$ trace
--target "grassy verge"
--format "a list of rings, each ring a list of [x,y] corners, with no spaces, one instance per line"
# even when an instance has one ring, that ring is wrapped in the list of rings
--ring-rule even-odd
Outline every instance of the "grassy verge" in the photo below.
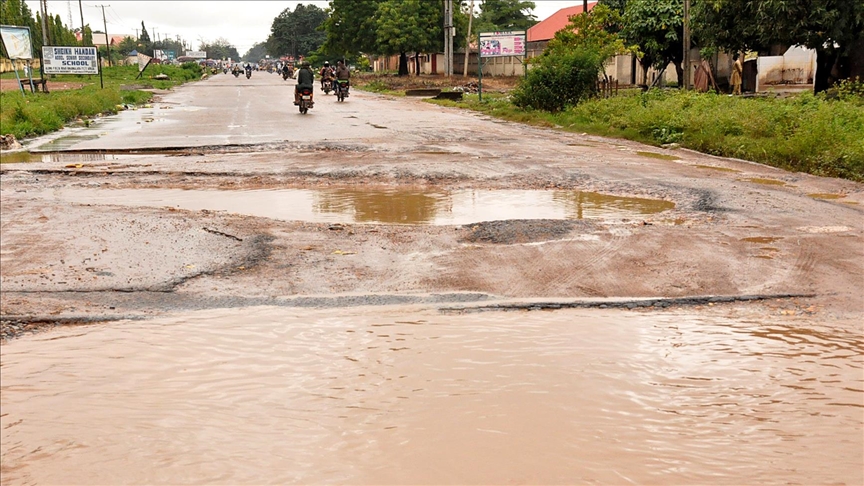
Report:
[[[864,181],[864,99],[853,97],[830,100],[807,93],[788,98],[746,98],[688,92],[658,91],[634,92],[608,99],[593,99],[556,114],[539,111],[523,110],[514,106],[506,95],[484,95],[484,101],[479,103],[477,95],[468,95],[460,102],[433,100],[436,104],[466,108],[508,120],[606,136],[628,139],[659,146],[672,143],[709,154],[745,159],[793,171]]]
[[[163,89],[201,78],[201,70],[197,65],[180,67],[156,65],[148,67],[141,79],[134,79],[138,74],[137,66],[106,67],[103,72],[104,89],[100,88],[99,76],[62,75],[51,78],[49,82],[62,83],[85,83],[82,88],[44,93],[28,93],[24,95],[18,90],[0,92],[0,134],[14,134],[18,139],[45,134],[58,130],[71,120],[102,114],[114,114],[126,104],[142,104],[152,99],[152,93],[141,90],[150,88]],[[166,80],[152,79],[159,74],[165,74],[170,78]]]

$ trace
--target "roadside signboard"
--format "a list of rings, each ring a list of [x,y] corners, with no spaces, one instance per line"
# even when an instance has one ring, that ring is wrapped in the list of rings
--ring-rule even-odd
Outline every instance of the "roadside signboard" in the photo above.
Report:
[[[16,59],[33,60],[30,30],[28,27],[0,25],[0,37],[10,59]]]
[[[42,46],[43,62],[43,72],[47,74],[99,74],[99,68],[96,47],[58,46]]]
[[[510,32],[491,32],[479,34],[480,50],[481,56],[485,58],[492,57],[515,56],[524,56],[526,52],[526,31],[512,31]]]
[[[197,59],[206,59],[207,57],[206,52],[204,51],[186,51],[186,57],[189,57]]]
[[[176,58],[176,51],[172,50],[166,50],[162,52],[165,54],[167,60],[170,61],[174,61]]]

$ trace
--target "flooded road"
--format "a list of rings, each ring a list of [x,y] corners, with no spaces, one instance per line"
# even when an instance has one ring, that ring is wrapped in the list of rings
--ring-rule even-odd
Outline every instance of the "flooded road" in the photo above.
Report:
[[[661,200],[622,197],[579,191],[511,190],[486,190],[432,191],[416,189],[330,187],[318,189],[289,189],[236,191],[216,190],[67,188],[42,192],[41,197],[57,202],[68,203],[178,208],[190,210],[214,210],[289,221],[412,224],[459,225],[507,219],[558,219],[635,218],[674,209],[675,203]]]
[[[861,334],[824,327],[674,312],[649,314],[580,310],[443,315],[433,310],[394,307],[365,310],[305,311],[265,307],[183,314],[153,320],[71,328],[20,339],[2,346],[2,472],[4,484],[615,484],[861,484],[864,342]]]

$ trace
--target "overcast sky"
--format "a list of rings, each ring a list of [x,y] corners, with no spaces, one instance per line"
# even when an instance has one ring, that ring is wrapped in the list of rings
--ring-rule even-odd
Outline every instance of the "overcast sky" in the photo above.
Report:
[[[178,36],[197,49],[201,41],[212,42],[218,38],[226,38],[243,56],[255,43],[265,41],[269,34],[273,19],[287,8],[293,10],[298,3],[313,4],[325,9],[330,3],[326,0],[308,0],[304,1],[248,0],[173,1],[163,0],[106,0],[98,4],[83,0],[79,3],[83,9],[84,23],[89,24],[93,30],[104,30],[101,4],[105,6],[105,19],[108,33],[135,36],[143,20],[151,39]],[[60,15],[64,23],[69,25],[70,19],[72,28],[81,27],[81,15],[78,0],[47,0],[50,15]],[[533,12],[539,20],[545,19],[560,8],[581,4],[581,0],[535,0],[537,7]],[[33,12],[39,11],[39,0],[25,0]]]

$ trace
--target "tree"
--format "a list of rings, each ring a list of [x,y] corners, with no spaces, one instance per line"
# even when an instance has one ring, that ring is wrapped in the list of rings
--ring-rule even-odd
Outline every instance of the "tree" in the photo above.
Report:
[[[577,47],[596,51],[604,64],[609,58],[637,50],[636,46],[626,47],[624,40],[618,33],[622,24],[622,17],[620,12],[602,3],[597,5],[587,13],[573,16],[567,28],[559,30],[547,46],[547,52],[567,51]]]
[[[144,44],[148,46],[152,42],[148,32],[143,21],[141,23],[141,33],[139,37],[139,41]]]
[[[375,33],[378,27],[377,13],[379,5],[383,0],[331,0],[329,16],[324,23],[324,29],[326,33],[326,40],[323,47],[326,52],[347,55],[365,53],[378,53],[379,44]]]
[[[84,26],[82,34],[81,45],[84,46],[90,47],[94,46],[93,39],[93,32],[88,23],[87,25]]]
[[[288,8],[282,11],[273,21],[270,34],[266,42],[266,49],[269,54],[276,57],[289,54],[295,57],[304,56],[318,49],[325,41],[327,36],[322,27],[328,16],[326,11],[314,5],[297,4],[293,12]]]
[[[742,0],[700,0],[694,4],[693,15],[694,32],[701,43],[733,51],[766,50],[773,45],[802,45],[817,50],[817,69],[813,87],[816,92],[823,91],[836,81],[856,74],[864,76],[864,2],[857,0],[764,0],[757,2]]]
[[[203,40],[199,46],[199,50],[207,53],[208,58],[213,59],[239,59],[240,57],[236,47],[230,44],[228,40],[220,37],[211,43],[203,42]]]
[[[264,58],[267,54],[266,48],[264,42],[260,42],[255,44],[240,58],[244,61],[252,62],[256,62]]]
[[[136,51],[139,49],[138,42],[130,36],[127,36],[117,45],[116,50],[125,56],[128,56],[132,51]]]
[[[526,30],[538,22],[536,18],[530,11],[536,7],[535,2],[526,0],[483,0],[481,7],[481,12],[476,21],[478,29],[477,32],[488,32],[503,31]]]
[[[661,70],[670,63],[674,63],[680,85],[683,78],[683,3],[679,0],[628,0],[626,4],[623,17],[623,29],[621,34],[627,43],[638,47],[639,61],[645,73],[651,66]]]
[[[376,33],[378,42],[378,52],[387,55],[400,54],[399,75],[408,75],[407,52],[436,52],[443,49],[443,5],[442,1],[418,0],[385,0],[380,3],[376,14],[378,20]]]

